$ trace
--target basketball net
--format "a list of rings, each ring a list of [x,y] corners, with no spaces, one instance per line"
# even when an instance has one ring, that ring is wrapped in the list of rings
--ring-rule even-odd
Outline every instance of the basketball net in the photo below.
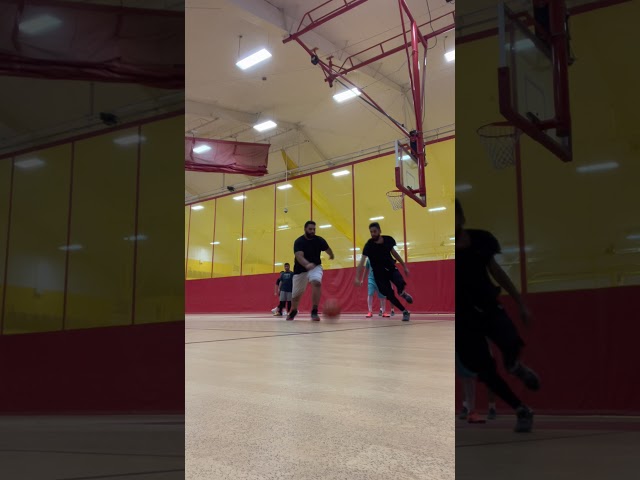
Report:
[[[479,136],[495,169],[503,169],[516,164],[516,145],[522,132],[514,126],[505,122],[498,122],[485,125],[477,129],[477,133]]]
[[[403,207],[403,201],[404,193],[398,190],[394,190],[386,193],[386,195],[391,205],[393,210],[401,210]]]

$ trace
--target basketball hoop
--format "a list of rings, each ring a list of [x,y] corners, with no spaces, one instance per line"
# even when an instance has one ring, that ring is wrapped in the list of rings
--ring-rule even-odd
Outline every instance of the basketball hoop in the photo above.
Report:
[[[515,148],[521,134],[521,130],[509,123],[505,122],[497,122],[482,126],[476,130],[492,162],[495,169],[501,169],[515,165],[516,161]]]
[[[393,210],[401,210],[403,207],[403,203],[404,193],[398,190],[394,190],[386,193],[388,199],[391,204]]]

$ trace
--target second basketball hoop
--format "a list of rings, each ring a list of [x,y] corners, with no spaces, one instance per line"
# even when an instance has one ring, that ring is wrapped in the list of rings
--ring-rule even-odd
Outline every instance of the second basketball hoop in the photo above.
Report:
[[[522,131],[508,122],[495,122],[490,124],[484,125],[476,130],[495,169],[503,169],[516,164],[516,147]]]

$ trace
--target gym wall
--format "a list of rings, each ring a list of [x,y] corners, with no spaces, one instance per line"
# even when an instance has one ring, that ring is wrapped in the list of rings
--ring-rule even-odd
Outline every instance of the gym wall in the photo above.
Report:
[[[181,112],[167,116],[0,159],[0,353],[0,375],[5,389],[13,394],[0,398],[0,413],[76,413],[183,412],[183,362],[175,363],[175,358],[183,358],[184,304],[181,260],[170,254],[182,241],[180,229],[164,227],[180,225],[182,186],[173,179],[183,177],[182,136],[184,118]],[[138,148],[137,136],[145,138]],[[174,183],[174,192],[166,189]]]
[[[521,141],[523,214],[518,216],[516,168],[494,171],[475,131],[481,125],[500,120],[497,80],[498,39],[494,36],[456,46],[457,67],[456,102],[460,111],[457,115],[456,185],[471,185],[471,189],[456,193],[464,207],[469,227],[491,230],[500,241],[504,252],[499,261],[520,288],[518,223],[524,226],[527,261],[526,277],[529,303],[535,317],[531,330],[521,330],[527,341],[526,360],[542,375],[543,389],[537,394],[522,393],[539,412],[584,413],[628,413],[639,409],[630,402],[639,395],[637,382],[628,388],[610,386],[612,376],[621,379],[635,377],[634,367],[623,360],[625,349],[633,349],[630,340],[640,335],[640,324],[633,298],[640,295],[640,221],[637,212],[637,180],[640,176],[640,154],[635,107],[640,76],[637,71],[624,68],[630,58],[635,58],[634,19],[640,17],[640,3],[631,1],[571,16],[572,47],[578,60],[569,69],[574,161],[565,164],[524,135]],[[618,167],[605,171],[580,173],[579,167],[616,161]],[[507,301],[516,320],[518,311]]]
[[[276,303],[273,294],[273,285],[285,262],[293,264],[293,241],[303,233],[305,221],[312,219],[317,223],[317,234],[327,239],[335,255],[334,261],[323,258],[323,266],[326,272],[325,293],[339,296],[344,310],[357,312],[366,310],[366,287],[353,291],[354,270],[363,247],[369,237],[368,226],[372,218],[385,217],[379,220],[384,234],[393,236],[398,243],[397,249],[415,274],[410,280],[417,301],[411,311],[436,312],[453,312],[453,279],[454,235],[453,220],[455,139],[450,139],[427,145],[427,189],[428,207],[446,206],[444,211],[430,212],[406,198],[404,210],[393,211],[384,193],[395,189],[395,156],[387,155],[245,191],[241,191],[185,207],[185,239],[186,313],[239,312],[268,312]],[[346,175],[336,176],[332,174],[346,170]]]

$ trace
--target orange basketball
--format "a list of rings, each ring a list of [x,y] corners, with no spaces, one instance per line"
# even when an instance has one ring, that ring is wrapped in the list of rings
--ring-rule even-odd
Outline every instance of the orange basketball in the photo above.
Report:
[[[324,304],[323,311],[323,316],[331,320],[337,320],[340,314],[340,307],[338,301],[335,299],[327,299]]]

